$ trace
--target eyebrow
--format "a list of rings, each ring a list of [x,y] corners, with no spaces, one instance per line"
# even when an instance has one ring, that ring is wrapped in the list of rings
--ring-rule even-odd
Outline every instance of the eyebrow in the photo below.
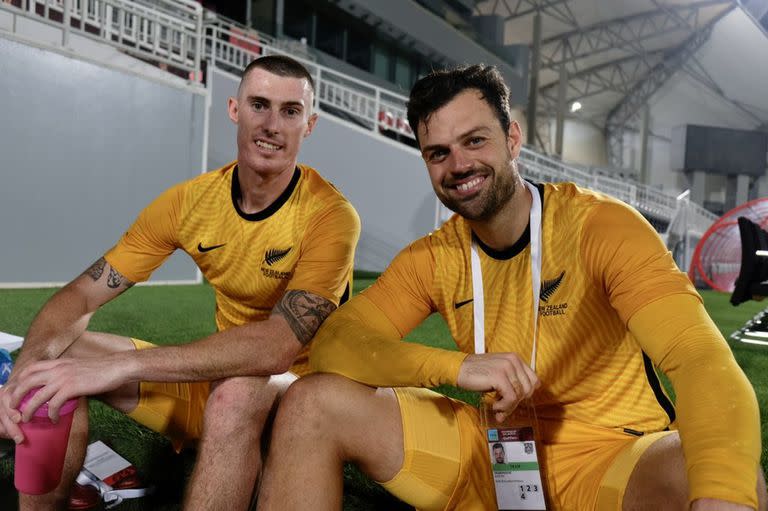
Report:
[[[490,128],[483,126],[478,126],[470,129],[462,134],[458,138],[459,140],[464,139],[478,132],[486,132],[490,131]],[[422,154],[426,153],[433,150],[444,148],[448,144],[432,144],[434,145],[429,145],[422,148]]]
[[[271,104],[274,102],[268,98],[261,96],[255,95],[251,95],[246,97],[248,104],[256,101],[261,102],[267,104]],[[280,106],[284,107],[288,106],[295,107],[304,108],[305,105],[300,101],[294,100],[290,100],[280,104]]]

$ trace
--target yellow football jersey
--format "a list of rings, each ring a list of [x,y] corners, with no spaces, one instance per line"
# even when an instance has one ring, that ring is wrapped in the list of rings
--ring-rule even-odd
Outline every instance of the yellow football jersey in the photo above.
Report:
[[[252,215],[240,210],[237,200],[240,195],[236,161],[225,166],[177,185],[163,193],[141,212],[135,222],[105,257],[110,264],[132,282],[145,281],[175,249],[184,250],[193,259],[216,292],[216,323],[219,330],[268,318],[272,309],[287,289],[303,290],[323,297],[338,305],[351,291],[353,257],[360,230],[359,218],[350,203],[311,167],[298,165],[287,189],[266,209]],[[307,349],[301,352],[292,369],[299,373],[306,373]]]
[[[638,431],[659,431],[674,421],[674,409],[661,387],[652,365],[626,327],[627,320],[642,306],[668,294],[689,293],[698,296],[685,274],[679,271],[660,239],[640,215],[623,203],[569,184],[545,185],[542,228],[542,265],[536,370],[542,385],[535,399],[543,417],[581,420],[598,426],[627,428]],[[364,295],[382,310],[403,336],[435,310],[444,318],[461,352],[474,352],[472,285],[470,260],[471,230],[463,218],[455,214],[441,229],[411,245]],[[519,241],[506,252],[497,252],[479,243],[485,296],[486,351],[491,352],[515,352],[527,361],[531,358],[533,329],[529,237],[528,228]]]
[[[665,369],[685,400],[680,406],[681,430],[693,497],[718,497],[725,486],[726,500],[749,502],[754,499],[755,470],[760,452],[759,419],[753,392],[719,332],[703,310],[701,299],[684,273],[680,272],[658,235],[640,214],[618,200],[568,184],[538,185],[543,199],[542,236],[542,262],[536,367],[541,387],[533,394],[538,416],[552,421],[569,420],[634,435],[663,430],[675,420],[676,410],[660,385],[652,360]],[[456,383],[462,362],[474,349],[470,225],[456,214],[438,230],[406,247],[373,285],[332,314],[316,335],[310,361],[314,370],[339,373],[366,384],[378,386],[428,386]],[[486,352],[514,352],[528,362],[532,349],[533,315],[530,260],[530,233],[527,229],[518,243],[502,253],[480,245],[485,307]],[[460,352],[398,341],[434,311],[444,318]],[[693,327],[676,315],[682,312],[702,320]],[[680,310],[658,310],[657,303],[680,303]],[[705,404],[697,399],[697,388],[706,392]],[[720,412],[720,406],[733,407],[725,418]],[[714,488],[710,481],[719,478],[723,483]]]

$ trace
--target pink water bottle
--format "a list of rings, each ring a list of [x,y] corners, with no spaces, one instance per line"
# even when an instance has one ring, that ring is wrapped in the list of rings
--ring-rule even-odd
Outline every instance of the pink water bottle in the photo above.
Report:
[[[52,492],[58,485],[61,478],[73,416],[78,403],[78,399],[70,399],[61,407],[59,422],[53,423],[48,416],[48,403],[41,405],[35,412],[29,422],[19,424],[25,438],[23,442],[16,446],[14,474],[14,484],[17,490],[25,494],[38,495]],[[32,389],[20,402],[19,409],[23,410],[29,401],[39,389]]]

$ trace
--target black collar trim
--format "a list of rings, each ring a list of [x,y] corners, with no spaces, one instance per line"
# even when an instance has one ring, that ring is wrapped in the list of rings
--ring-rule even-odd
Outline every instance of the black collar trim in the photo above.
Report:
[[[471,234],[473,239],[489,257],[499,260],[507,260],[511,259],[523,251],[530,242],[530,222],[529,222],[520,238],[509,248],[502,250],[496,250],[486,245],[476,236],[474,232]],[[539,192],[542,204],[542,212],[543,214],[544,200],[544,185],[540,183],[533,183],[537,188]]]
[[[246,213],[241,210],[238,201],[242,196],[238,176],[238,166],[236,165],[233,171],[232,179],[231,194],[233,205],[240,217],[249,221],[260,221],[268,218],[279,210],[288,200],[297,186],[301,173],[299,167],[297,166],[290,182],[287,187],[274,202],[261,211],[254,213]]]

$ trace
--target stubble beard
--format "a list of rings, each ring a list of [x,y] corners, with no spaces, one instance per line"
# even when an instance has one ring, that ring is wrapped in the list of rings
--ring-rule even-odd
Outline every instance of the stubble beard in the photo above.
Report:
[[[475,221],[484,221],[489,219],[501,210],[511,199],[516,192],[517,184],[517,169],[515,163],[510,154],[501,172],[494,169],[488,174],[495,182],[478,197],[466,202],[454,200],[444,194],[438,194],[439,199],[446,207],[468,220]]]

